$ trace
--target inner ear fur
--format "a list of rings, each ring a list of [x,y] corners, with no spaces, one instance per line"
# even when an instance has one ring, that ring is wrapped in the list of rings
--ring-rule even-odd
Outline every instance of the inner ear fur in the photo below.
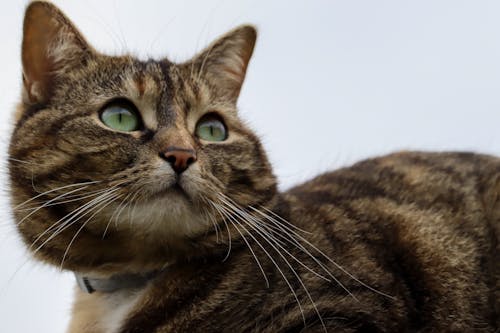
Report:
[[[49,99],[53,89],[54,81],[59,73],[69,70],[80,63],[93,51],[81,34],[61,11],[49,2],[36,1],[29,4],[26,10],[24,19],[22,49],[23,83],[25,92],[24,97],[25,102],[32,103],[45,103]]]

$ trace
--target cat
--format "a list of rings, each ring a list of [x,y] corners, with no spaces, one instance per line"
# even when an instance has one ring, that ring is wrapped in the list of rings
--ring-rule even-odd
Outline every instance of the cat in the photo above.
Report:
[[[360,162],[353,166],[326,173],[284,192],[278,192],[276,178],[259,138],[239,118],[236,105],[256,39],[256,29],[244,25],[224,35],[187,62],[176,64],[167,59],[140,61],[131,56],[106,56],[94,50],[60,9],[47,2],[30,2],[25,13],[22,48],[23,86],[9,148],[10,195],[17,230],[36,259],[74,273],[78,284],[68,333],[213,332],[500,332],[500,266],[499,262],[500,204],[500,158],[472,153],[401,152]]]

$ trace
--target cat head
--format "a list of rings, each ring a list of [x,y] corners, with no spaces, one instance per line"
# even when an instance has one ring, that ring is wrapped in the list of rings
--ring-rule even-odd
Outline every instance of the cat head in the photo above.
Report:
[[[120,266],[135,267],[151,265],[170,257],[196,255],[216,244],[214,233],[225,229],[222,218],[231,207],[254,207],[268,204],[276,194],[276,181],[265,153],[256,135],[239,119],[236,104],[256,38],[256,30],[250,26],[242,26],[224,35],[189,61],[178,64],[167,59],[142,61],[130,56],[106,56],[94,50],[68,19],[52,4],[37,1],[30,4],[25,13],[22,48],[23,82],[22,99],[15,116],[16,121],[9,148],[9,166],[12,203],[17,227],[27,245],[39,259],[73,270],[110,270]]]

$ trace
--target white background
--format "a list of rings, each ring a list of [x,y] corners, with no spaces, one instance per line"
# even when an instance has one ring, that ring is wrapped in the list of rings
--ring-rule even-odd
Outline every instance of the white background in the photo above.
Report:
[[[217,36],[241,23],[250,22],[259,28],[259,39],[239,103],[242,115],[261,136],[284,188],[326,170],[349,164],[362,158],[401,149],[452,150],[471,150],[498,154],[500,147],[500,2],[476,0],[442,0],[276,1],[191,0],[161,1],[144,0],[138,1],[62,1],[55,1],[71,18],[97,49],[117,54],[130,51],[144,58],[168,55],[174,60],[185,60]],[[0,331],[12,333],[35,332],[63,333],[69,319],[73,276],[30,261],[11,225],[5,178],[5,157],[2,158],[0,240]],[[0,143],[4,157],[10,131],[10,118],[20,91],[20,48],[23,11],[26,1],[3,1],[0,6],[0,113]]]

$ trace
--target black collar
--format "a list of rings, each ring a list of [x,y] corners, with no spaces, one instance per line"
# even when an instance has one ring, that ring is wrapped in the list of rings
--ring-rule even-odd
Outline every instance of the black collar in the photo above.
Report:
[[[159,275],[163,270],[157,270],[145,273],[130,273],[114,275],[108,278],[93,278],[81,275],[82,274],[75,273],[76,280],[78,285],[82,291],[90,294],[94,292],[111,293],[121,290],[128,289],[138,289],[145,286],[148,282]]]

